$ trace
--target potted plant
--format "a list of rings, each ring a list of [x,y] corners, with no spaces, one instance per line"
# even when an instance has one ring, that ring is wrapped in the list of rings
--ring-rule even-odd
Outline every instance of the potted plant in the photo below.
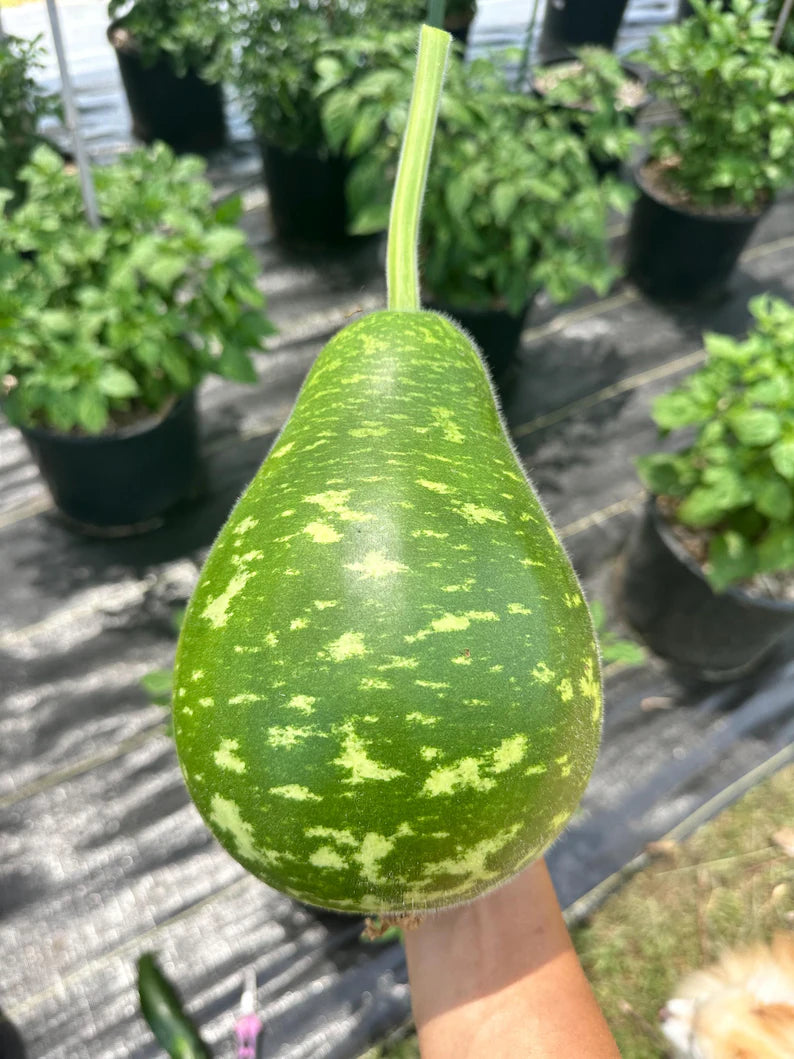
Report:
[[[11,190],[14,196],[6,202],[6,209],[13,208],[21,199],[24,186],[18,175],[34,150],[42,141],[37,129],[41,119],[57,112],[58,107],[54,96],[44,91],[34,78],[34,71],[41,66],[41,51],[38,39],[31,41],[0,33],[0,186]]]
[[[75,522],[107,532],[143,528],[194,489],[199,468],[194,391],[209,371],[244,382],[256,379],[249,354],[272,329],[262,309],[263,300],[254,283],[259,268],[235,222],[240,206],[235,200],[212,207],[210,184],[201,178],[203,163],[195,157],[177,158],[161,144],[149,152],[140,149],[94,171],[97,201],[105,223],[95,230],[83,219],[77,175],[65,171],[59,156],[41,146],[21,173],[27,185],[27,200],[0,229],[0,377],[3,381],[3,411],[19,427],[61,511]]]
[[[469,31],[477,12],[477,0],[447,0],[445,12],[444,26],[452,35],[454,39],[465,46],[468,42]]]
[[[226,136],[222,91],[219,81],[228,61],[229,28],[226,24],[225,6],[219,0],[203,3],[191,0],[115,0],[110,0],[108,38],[115,51],[132,118],[134,135],[145,143],[162,140],[175,150],[204,153],[223,146]]]
[[[608,207],[625,208],[630,189],[609,178],[600,184],[588,163],[587,148],[581,137],[571,132],[566,115],[527,95],[510,91],[503,67],[484,57],[467,65],[451,63],[439,114],[434,161],[425,194],[420,248],[426,304],[451,314],[477,339],[497,380],[511,367],[530,303],[541,289],[556,301],[564,301],[585,286],[604,292],[617,273],[609,262],[606,225]],[[347,185],[354,232],[379,231],[388,215],[387,188],[391,185],[411,82],[414,57],[412,34],[382,34],[376,72],[351,76],[339,54],[335,70],[328,63],[324,115],[328,138],[340,151],[354,146],[359,154]]]
[[[719,334],[706,335],[707,360],[683,384],[656,400],[652,415],[663,434],[683,435],[685,441],[675,450],[640,457],[638,472],[652,495],[627,551],[623,595],[626,617],[653,650],[685,670],[707,679],[721,680],[739,676],[757,666],[794,623],[794,421],[794,307],[765,294],[749,303],[756,324],[743,342]]]
[[[238,16],[236,35],[242,42],[236,64],[236,84],[259,141],[274,228],[280,240],[296,243],[336,243],[346,238],[348,226],[345,192],[349,164],[327,139],[317,97],[318,86],[323,82],[323,60],[336,49],[347,50],[348,41],[365,27],[374,28],[421,20],[425,2],[393,0],[361,0],[357,4],[320,0],[315,4],[295,4],[287,0],[253,0]],[[355,65],[367,65],[366,52],[359,49],[352,60]]]
[[[756,15],[754,0],[734,0],[733,10],[724,11],[719,0],[693,0],[694,16],[652,38],[644,58],[655,71],[649,85],[651,93],[674,108],[675,118],[654,128],[648,157],[636,172],[640,192],[631,218],[627,252],[628,272],[643,292],[662,299],[687,300],[720,295],[748,238],[777,191],[794,178],[794,128],[789,97],[794,91],[794,58],[779,53],[771,44],[772,24]]]
[[[599,176],[617,173],[639,139],[634,127],[638,111],[647,100],[648,94],[640,76],[603,47],[585,46],[575,51],[573,58],[563,59],[533,69],[531,83],[533,92],[551,107],[557,107],[570,116],[572,129],[582,135],[589,149],[591,161]]]
[[[539,49],[545,61],[568,56],[574,48],[584,44],[597,44],[609,50],[614,46],[628,0],[549,0],[546,5]]]

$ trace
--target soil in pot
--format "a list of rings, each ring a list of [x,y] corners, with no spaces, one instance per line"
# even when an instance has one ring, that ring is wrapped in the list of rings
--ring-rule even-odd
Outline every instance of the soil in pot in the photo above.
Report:
[[[543,62],[564,57],[569,57],[572,49],[584,44],[597,44],[609,49],[614,46],[628,0],[549,0],[546,7],[539,49]]]
[[[284,242],[313,245],[337,244],[346,241],[348,217],[345,190],[346,181],[349,171],[349,163],[344,157],[331,155],[327,157],[300,151],[286,151],[273,144],[261,142],[264,178],[269,194],[271,215],[277,237]]]
[[[739,678],[760,666],[786,634],[794,628],[794,599],[786,598],[789,588],[781,582],[781,599],[757,595],[757,589],[732,588],[722,593],[715,593],[706,579],[701,566],[664,517],[656,500],[650,498],[627,546],[621,591],[622,610],[627,621],[655,653],[671,663],[686,677],[718,682]]]
[[[733,206],[701,207],[672,191],[665,177],[665,167],[657,162],[648,162],[634,173],[640,191],[631,215],[627,240],[627,274],[645,294],[660,300],[681,302],[715,300],[724,296],[731,275],[742,252],[764,211],[763,207],[752,213]]]
[[[115,22],[108,28],[108,38],[115,51],[132,118],[132,133],[146,144],[160,139],[178,152],[206,153],[222,147],[226,141],[226,129],[221,85],[205,82],[191,69],[183,77],[177,76],[166,54],[149,67],[143,64],[134,40],[119,23]]]
[[[55,504],[68,520],[84,532],[106,536],[120,536],[149,530],[160,524],[165,513],[179,502],[196,495],[201,478],[201,469],[195,395],[191,392],[174,403],[163,416],[140,419],[98,436],[59,433],[36,427],[21,427],[22,435],[52,494]]]
[[[495,383],[503,388],[515,366],[516,355],[530,306],[529,300],[518,315],[511,314],[505,309],[478,309],[453,307],[429,295],[423,299],[424,307],[448,316],[461,326],[475,341],[481,352]]]

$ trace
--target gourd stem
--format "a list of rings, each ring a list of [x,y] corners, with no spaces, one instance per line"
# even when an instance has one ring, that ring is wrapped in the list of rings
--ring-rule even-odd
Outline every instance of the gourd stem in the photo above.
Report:
[[[388,308],[393,310],[416,311],[420,308],[418,258],[419,223],[451,37],[449,33],[423,25],[420,32],[419,51],[411,101],[392,200],[388,234],[387,267]]]
[[[427,25],[439,28],[443,28],[445,14],[446,0],[429,0],[427,17],[426,21]]]

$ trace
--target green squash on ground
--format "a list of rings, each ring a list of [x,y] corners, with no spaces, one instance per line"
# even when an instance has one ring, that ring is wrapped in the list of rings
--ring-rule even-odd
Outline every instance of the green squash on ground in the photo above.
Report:
[[[174,705],[176,742],[188,787],[205,820],[230,853],[261,879],[298,899],[339,910],[384,912],[432,908],[468,900],[504,881],[540,854],[559,833],[579,801],[596,757],[602,721],[598,661],[591,621],[574,573],[510,447],[479,357],[466,337],[444,318],[430,313],[378,312],[349,325],[321,352],[280,439],[224,527],[209,557],[184,622],[177,659]]]

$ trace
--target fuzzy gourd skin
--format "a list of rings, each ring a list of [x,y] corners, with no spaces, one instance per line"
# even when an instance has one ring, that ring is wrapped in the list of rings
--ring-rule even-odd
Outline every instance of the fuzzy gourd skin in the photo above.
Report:
[[[553,842],[578,804],[597,756],[602,712],[598,657],[590,617],[573,570],[530,487],[505,434],[482,363],[468,339],[446,319],[431,313],[379,312],[358,320],[338,334],[318,357],[283,433],[213,546],[189,607],[178,649],[174,701],[176,747],[190,792],[208,825],[231,854],[264,882],[308,903],[354,913],[432,909],[467,901],[507,880]]]

